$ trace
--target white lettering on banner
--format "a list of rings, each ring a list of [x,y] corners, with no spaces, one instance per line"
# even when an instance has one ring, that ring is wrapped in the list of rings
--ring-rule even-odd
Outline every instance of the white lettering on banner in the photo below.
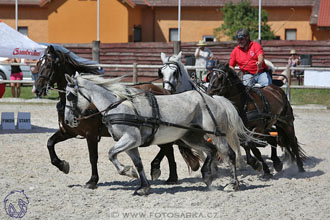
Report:
[[[15,129],[15,123],[14,116],[14,112],[2,112],[1,115],[1,121],[2,129],[7,130],[11,130]]]
[[[31,119],[31,113],[29,112],[18,112],[17,121],[17,125],[18,129],[31,129],[31,122],[30,117]]]

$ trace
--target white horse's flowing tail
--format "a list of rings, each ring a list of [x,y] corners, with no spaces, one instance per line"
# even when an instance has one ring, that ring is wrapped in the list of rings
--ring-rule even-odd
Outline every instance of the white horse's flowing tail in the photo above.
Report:
[[[228,143],[236,155],[236,165],[239,167],[241,164],[242,158],[240,148],[240,141],[243,142],[247,141],[247,142],[251,141],[259,143],[264,143],[264,142],[260,140],[253,137],[254,134],[258,134],[248,130],[245,126],[238,113],[237,110],[233,104],[227,99],[221,96],[213,96],[214,99],[218,100],[218,101],[224,108],[226,112],[227,118],[228,123],[227,124],[226,135]]]

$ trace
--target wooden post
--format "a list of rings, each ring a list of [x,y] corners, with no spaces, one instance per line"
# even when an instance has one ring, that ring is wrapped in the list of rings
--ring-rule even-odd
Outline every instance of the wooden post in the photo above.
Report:
[[[136,84],[138,81],[138,72],[137,63],[133,63],[133,84]]]
[[[291,72],[290,65],[287,65],[286,73],[288,81],[287,96],[289,101],[291,101],[291,89],[290,91],[291,83]]]
[[[178,54],[181,50],[181,42],[179,41],[173,41],[173,45],[174,49],[173,47],[174,54]]]
[[[93,61],[98,62],[96,63],[100,63],[100,41],[93,41],[92,44],[92,57]]]

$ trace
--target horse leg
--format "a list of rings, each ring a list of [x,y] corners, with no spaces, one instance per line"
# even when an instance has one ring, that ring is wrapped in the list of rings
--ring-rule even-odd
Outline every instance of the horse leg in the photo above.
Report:
[[[275,137],[270,137],[270,139],[269,137],[267,141],[271,146],[271,159],[273,162],[273,166],[276,171],[279,172],[283,169],[283,164],[277,155],[277,148],[276,150],[277,145],[277,141]]]
[[[261,153],[257,147],[255,146],[253,147],[251,147],[251,149],[253,153],[256,157],[262,164],[263,169],[264,173],[263,177],[266,179],[268,179],[273,176],[272,175],[270,172],[269,168],[265,161],[263,159]]]
[[[244,144],[243,147],[244,151],[245,149],[246,155],[247,164],[249,164],[254,170],[261,171],[263,167],[261,162],[256,159],[256,158],[251,155],[251,151],[250,151],[251,149],[249,145],[250,144]]]
[[[239,190],[239,182],[237,177],[236,162],[236,155],[232,148],[229,145],[225,136],[216,136],[218,137],[213,137],[212,140],[214,139],[215,142],[218,150],[220,153],[222,158],[224,158],[224,160],[228,161],[231,168],[232,177],[229,185],[224,188],[225,191],[229,191],[233,190],[235,191]]]
[[[208,187],[212,185],[211,184],[213,180],[212,169],[212,165],[214,161],[217,156],[217,151],[216,146],[208,142],[204,139],[204,134],[203,134],[191,132],[187,134],[182,138],[183,142],[189,146],[197,150],[201,150],[206,153],[207,156],[201,169],[203,180]]]
[[[58,169],[66,174],[68,174],[70,169],[69,163],[64,160],[60,160],[57,155],[55,151],[55,144],[66,140],[75,137],[67,133],[64,133],[60,130],[58,130],[49,138],[47,142],[47,146],[52,164],[58,168]]]
[[[138,149],[139,148],[134,148],[127,151],[128,156],[129,155],[133,162],[139,174],[140,178],[140,186],[139,188],[135,190],[134,195],[146,195],[150,194],[151,190],[150,184],[149,183],[146,177],[143,166]]]
[[[96,136],[90,136],[86,138],[87,140],[89,153],[89,157],[91,165],[92,171],[92,175],[89,181],[87,183],[86,181],[85,187],[91,189],[95,189],[99,179],[98,171],[97,167],[98,157],[98,137]]]
[[[173,143],[169,143],[171,144],[167,144],[167,146],[161,146],[164,148],[165,156],[167,157],[169,165],[169,177],[166,181],[166,184],[176,184],[178,180],[177,169],[177,168],[174,155]]]
[[[280,133],[283,138],[281,140],[285,146],[291,158],[291,160],[296,160],[296,163],[298,167],[299,172],[304,172],[303,161],[302,157],[306,157],[303,150],[302,149],[298,143],[297,139],[295,135],[294,127],[293,126],[293,122],[285,125],[279,125],[280,129],[281,127]]]
[[[160,150],[156,156],[151,163],[151,176],[152,180],[157,180],[161,174],[160,165],[161,162],[165,155],[165,147],[162,147],[165,145],[158,145],[160,148]]]
[[[108,156],[109,156],[109,160],[113,163],[117,170],[120,175],[124,175],[128,176],[132,178],[138,178],[138,175],[132,166],[125,166],[118,161],[117,155],[122,152],[125,151],[132,149],[141,145],[141,137],[137,135],[134,136],[130,135],[126,132],[115,144],[109,151]]]
[[[173,143],[169,143],[167,144],[159,145],[160,149],[160,151],[159,152],[151,163],[151,174],[152,180],[154,180],[158,179],[161,173],[160,166],[161,162],[165,155],[166,156],[168,160],[169,166],[169,171],[170,171],[168,180],[165,182],[168,184],[176,184],[178,180],[176,164],[174,156]]]

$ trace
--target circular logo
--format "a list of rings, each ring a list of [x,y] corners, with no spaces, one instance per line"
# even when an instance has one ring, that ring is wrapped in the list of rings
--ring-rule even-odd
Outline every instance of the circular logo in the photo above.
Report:
[[[4,202],[4,207],[7,214],[8,215],[13,218],[22,218],[27,212],[27,205],[29,204],[29,200],[27,196],[25,195],[24,190],[16,190],[12,191],[5,197]]]

